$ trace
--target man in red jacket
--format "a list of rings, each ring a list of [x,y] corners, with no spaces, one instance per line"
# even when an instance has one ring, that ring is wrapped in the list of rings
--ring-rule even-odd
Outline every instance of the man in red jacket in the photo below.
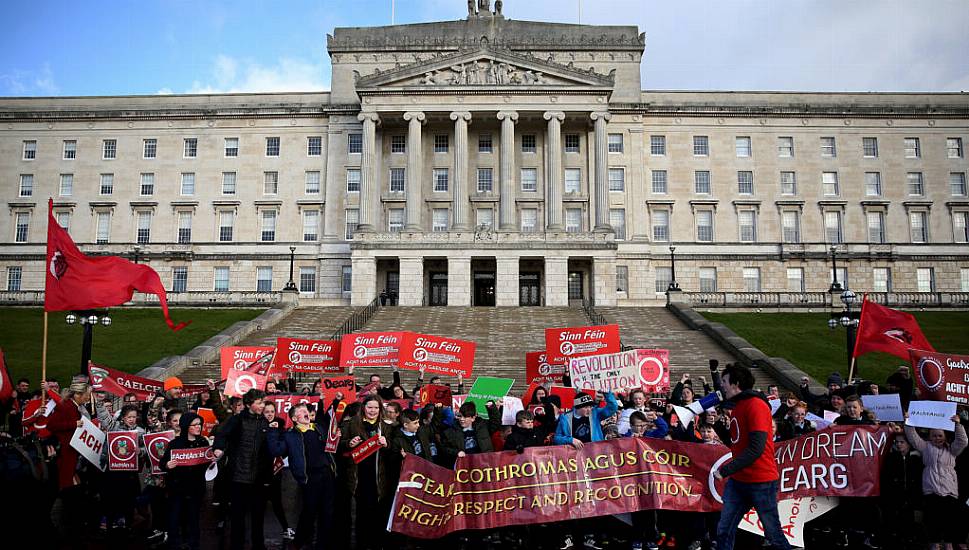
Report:
[[[63,516],[69,532],[77,533],[83,522],[83,505],[82,496],[75,476],[80,455],[70,444],[75,430],[82,425],[82,414],[88,416],[84,411],[84,405],[90,401],[92,394],[91,386],[84,382],[71,383],[69,396],[56,405],[47,420],[47,428],[59,443],[59,455],[57,459],[58,483],[64,508]]]

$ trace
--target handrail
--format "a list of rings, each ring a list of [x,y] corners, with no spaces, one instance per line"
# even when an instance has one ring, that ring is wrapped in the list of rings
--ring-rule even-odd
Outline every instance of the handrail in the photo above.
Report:
[[[598,326],[610,324],[605,316],[595,310],[594,305],[592,301],[584,298],[582,301],[582,309],[585,314],[593,326]],[[620,346],[622,351],[634,349],[633,347],[626,345],[620,338]]]
[[[330,340],[339,340],[346,334],[352,333],[366,325],[381,307],[379,297],[373,299],[368,305],[357,309],[335,332],[331,334]]]

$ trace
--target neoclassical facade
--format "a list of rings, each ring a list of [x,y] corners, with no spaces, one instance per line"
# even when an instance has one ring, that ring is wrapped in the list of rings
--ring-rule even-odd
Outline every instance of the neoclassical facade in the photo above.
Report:
[[[398,295],[400,305],[565,305],[588,299],[601,306],[658,304],[673,274],[670,248],[675,247],[675,279],[685,291],[804,292],[826,290],[831,280],[830,249],[837,250],[839,280],[856,290],[911,292],[969,292],[969,204],[965,145],[969,142],[969,95],[962,93],[904,94],[643,91],[640,73],[646,37],[634,26],[592,26],[512,20],[473,3],[465,20],[366,28],[338,28],[327,39],[332,65],[332,90],[317,93],[33,98],[0,98],[0,236],[0,291],[13,292],[43,289],[46,199],[53,197],[56,216],[88,253],[133,255],[152,264],[173,292],[261,292],[281,290],[289,279],[290,249],[295,255],[294,281],[304,298],[319,303],[365,305],[385,290]]]

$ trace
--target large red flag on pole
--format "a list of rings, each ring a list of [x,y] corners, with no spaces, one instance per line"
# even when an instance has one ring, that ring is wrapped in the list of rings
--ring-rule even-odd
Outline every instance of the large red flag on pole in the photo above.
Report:
[[[13,398],[13,385],[6,366],[2,349],[0,349],[0,403],[6,403]]]
[[[923,334],[914,316],[908,313],[886,307],[867,300],[867,294],[863,301],[855,345],[852,357],[857,357],[866,353],[877,351],[885,352],[907,360],[911,349],[934,351],[934,349]]]
[[[80,251],[68,233],[57,222],[53,215],[53,201],[49,199],[49,207],[45,296],[45,311],[83,310],[120,305],[130,300],[135,291],[157,295],[167,324],[173,330],[178,331],[189,323],[175,324],[169,317],[166,292],[158,274],[150,266],[137,264],[116,256],[90,257]]]

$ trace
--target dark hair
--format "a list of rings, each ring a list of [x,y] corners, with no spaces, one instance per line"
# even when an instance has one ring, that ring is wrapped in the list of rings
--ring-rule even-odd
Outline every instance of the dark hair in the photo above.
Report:
[[[645,415],[645,414],[639,411],[634,411],[630,416],[629,421],[631,425],[633,419],[644,423],[648,422],[648,420]]]
[[[861,402],[861,398],[857,395],[856,394],[852,394],[845,397],[844,398],[845,403],[852,402]]]
[[[435,385],[440,382],[440,376],[434,376],[430,378],[430,384]]]
[[[476,406],[474,402],[465,402],[460,406],[459,411],[460,416],[465,417],[477,416]]]
[[[177,414],[184,414],[184,411],[178,408],[173,408],[168,411],[165,418],[166,422],[170,423],[172,418]],[[121,416],[125,415],[125,410],[130,407],[134,410],[138,410],[137,406],[129,404],[130,405],[124,405],[121,410]]]
[[[265,393],[261,390],[253,388],[246,392],[243,396],[243,404],[247,407],[251,406],[257,400],[265,398]]]
[[[380,396],[375,394],[371,394],[366,396],[362,401],[359,401],[359,409],[358,414],[362,420],[365,416],[365,410],[366,406],[369,402],[373,401],[377,402],[378,406],[378,420],[383,418],[384,401]]]
[[[431,404],[427,404],[420,410],[419,415],[420,419],[422,423],[426,420],[432,419],[435,411],[435,405]]]
[[[127,401],[129,397],[134,397],[136,402],[138,400],[137,398],[137,394],[136,394],[132,392],[128,392],[123,395],[122,399],[123,403]]]
[[[634,394],[639,393],[643,394],[644,398],[647,397],[645,390],[641,388],[635,388],[628,392],[628,398],[631,400]]]
[[[295,414],[297,409],[301,408],[305,408],[309,411],[308,405],[305,403],[297,403],[290,407],[288,414],[291,420],[295,420]]]
[[[22,378],[17,381],[17,385],[19,385],[21,383],[30,383],[29,379],[26,378]]]
[[[369,379],[371,383],[374,382],[374,377],[375,377],[379,380],[381,379],[381,375],[377,373],[372,373]]]
[[[401,423],[407,422],[420,421],[420,416],[418,412],[410,409],[406,409],[401,412]]]
[[[392,392],[397,388],[399,387],[401,389],[404,400],[409,398],[409,396],[403,386],[400,384],[394,383],[396,384],[392,384],[390,388],[391,392]]]
[[[357,416],[361,408],[361,404],[358,400],[348,404],[344,412],[343,419],[348,419]]]
[[[516,413],[515,419],[516,423],[530,420],[534,420],[534,415],[529,411],[525,410],[521,410]]]
[[[242,401],[242,399],[236,396],[232,396],[228,398],[228,404],[230,409],[240,402]]]
[[[395,401],[391,401],[386,403],[386,408],[392,408],[396,409],[397,414],[401,414],[403,410],[403,408],[400,403],[399,403]]]
[[[139,413],[139,408],[135,405],[129,404],[123,406],[120,411],[119,415],[119,419],[124,417],[126,415],[131,412]],[[167,414],[172,415],[172,411]]]
[[[731,384],[736,384],[742,391],[752,389],[754,384],[754,376],[748,367],[737,363],[727,364],[723,371],[722,376],[729,376],[729,380]]]

